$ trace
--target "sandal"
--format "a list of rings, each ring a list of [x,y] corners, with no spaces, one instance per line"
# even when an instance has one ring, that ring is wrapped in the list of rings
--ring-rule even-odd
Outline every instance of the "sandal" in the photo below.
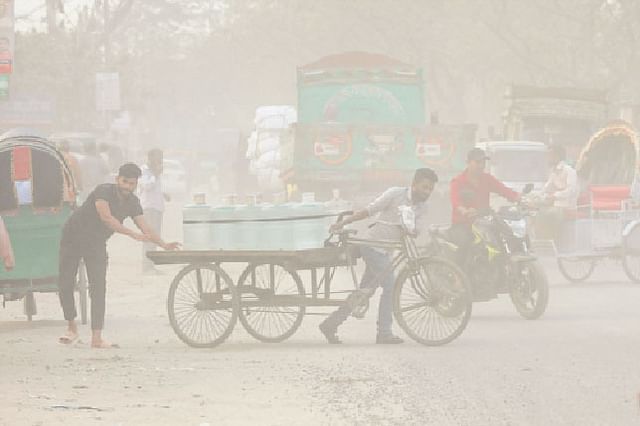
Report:
[[[77,341],[79,337],[79,334],[75,333],[65,333],[65,334],[59,337],[58,342],[62,344],[69,345]]]

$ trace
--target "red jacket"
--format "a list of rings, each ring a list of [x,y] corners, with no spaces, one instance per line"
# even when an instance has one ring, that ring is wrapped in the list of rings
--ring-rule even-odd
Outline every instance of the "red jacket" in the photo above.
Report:
[[[479,178],[479,183],[476,185],[469,180],[466,169],[465,171],[453,179],[450,184],[450,193],[452,209],[452,223],[470,223],[471,221],[458,210],[459,205],[468,208],[473,208],[477,210],[486,209],[490,207],[490,193],[496,193],[511,201],[516,201],[519,197],[518,193],[510,189],[492,175],[484,172]],[[463,200],[461,195],[463,191],[469,191],[471,195],[468,199]]]

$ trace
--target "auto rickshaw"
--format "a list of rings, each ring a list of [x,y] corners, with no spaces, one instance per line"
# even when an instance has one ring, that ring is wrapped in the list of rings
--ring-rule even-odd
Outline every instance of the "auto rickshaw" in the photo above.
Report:
[[[24,300],[24,313],[30,321],[37,312],[34,293],[58,292],[59,245],[64,224],[76,206],[76,192],[72,173],[62,153],[50,142],[35,132],[14,130],[0,135],[0,215],[3,219],[10,237],[15,257],[15,267],[10,272],[0,268],[0,293],[3,297],[3,305],[8,301]],[[87,287],[83,268],[77,281],[82,322],[86,324]]]

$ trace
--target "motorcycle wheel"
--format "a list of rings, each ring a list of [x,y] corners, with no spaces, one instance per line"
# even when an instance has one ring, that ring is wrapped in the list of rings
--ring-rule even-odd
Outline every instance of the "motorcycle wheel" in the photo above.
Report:
[[[546,310],[548,304],[549,288],[547,276],[541,266],[536,262],[526,262],[519,265],[519,279],[512,283],[509,291],[510,297],[518,313],[525,319],[532,320],[540,318]]]

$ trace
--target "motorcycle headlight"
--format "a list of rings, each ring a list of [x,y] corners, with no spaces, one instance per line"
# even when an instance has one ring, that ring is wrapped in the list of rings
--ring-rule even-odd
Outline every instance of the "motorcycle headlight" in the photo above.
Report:
[[[513,221],[506,221],[515,236],[519,238],[525,238],[527,234],[527,225],[525,220],[517,220]]]

